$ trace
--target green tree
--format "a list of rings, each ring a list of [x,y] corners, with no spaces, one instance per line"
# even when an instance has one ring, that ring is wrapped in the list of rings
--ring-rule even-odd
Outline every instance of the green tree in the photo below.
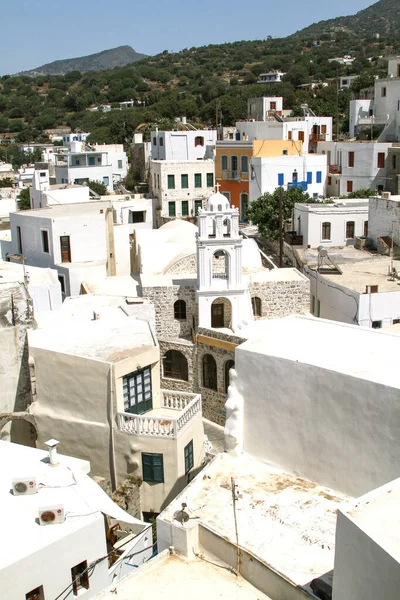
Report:
[[[292,213],[295,203],[304,203],[312,201],[309,195],[301,189],[297,188],[292,188],[286,191],[282,188],[278,188],[272,193],[265,193],[259,198],[251,203],[247,213],[247,217],[253,224],[258,226],[259,231],[262,236],[271,240],[277,240],[279,237],[279,215],[280,195],[283,194],[282,205],[282,225],[292,217]]]
[[[17,198],[17,202],[19,210],[28,210],[31,208],[30,199],[30,195],[29,188],[23,188],[20,192]]]
[[[373,197],[377,195],[377,193],[375,189],[370,189],[364,188],[349,193],[340,197],[345,198],[368,198]]]
[[[109,193],[107,188],[105,184],[99,181],[89,180],[88,185],[89,188],[94,192],[101,196],[107,195]]]
[[[0,188],[11,187],[13,187],[15,183],[14,179],[13,179],[9,177],[5,177],[0,179]]]

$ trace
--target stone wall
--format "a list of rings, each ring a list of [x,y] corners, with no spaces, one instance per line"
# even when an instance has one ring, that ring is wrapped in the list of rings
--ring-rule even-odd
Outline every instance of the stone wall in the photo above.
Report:
[[[172,274],[197,274],[197,264],[196,255],[192,254],[183,258],[179,260],[166,270],[165,273]]]
[[[193,318],[197,324],[197,306],[195,290],[194,286],[180,285],[172,285],[163,287],[144,287],[142,291],[143,296],[149,300],[154,304],[156,317],[156,333],[158,338],[162,340],[169,339],[174,340],[183,337],[190,337],[193,325]],[[178,320],[174,318],[174,302],[179,299],[186,301],[186,320]]]
[[[194,344],[187,340],[177,340],[173,341],[165,340],[159,340],[161,361],[163,364],[163,358],[168,350],[176,350],[182,353],[185,357],[188,363],[188,381],[178,379],[166,378],[163,375],[163,365],[161,368],[161,388],[165,389],[192,392],[197,391],[196,368],[195,369],[196,359],[196,348]]]
[[[293,313],[308,313],[310,304],[310,283],[308,279],[299,281],[263,282],[254,282],[249,285],[249,292],[251,297],[258,297],[261,299],[262,309],[261,316],[264,318],[272,318],[283,317]]]

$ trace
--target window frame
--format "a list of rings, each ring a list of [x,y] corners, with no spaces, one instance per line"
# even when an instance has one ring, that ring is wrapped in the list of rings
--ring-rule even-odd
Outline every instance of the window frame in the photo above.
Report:
[[[206,179],[207,187],[215,188],[214,187],[214,173],[207,173],[206,175]]]
[[[42,252],[46,254],[50,254],[49,237],[49,230],[47,229],[41,229],[41,238]]]
[[[152,483],[164,483],[164,473],[163,454],[157,453],[149,453],[141,452],[142,464],[142,478],[143,482]],[[159,474],[155,473],[157,468],[160,469]],[[156,460],[160,461],[158,465],[154,464]]]
[[[354,239],[355,235],[355,221],[346,221],[346,223],[345,228],[346,226],[345,235],[346,239]],[[349,235],[349,233],[351,233],[354,235]]]
[[[194,146],[196,147],[201,146],[199,147],[204,147],[204,136],[195,136],[194,142]]]
[[[188,360],[182,352],[178,350],[170,349],[165,354],[162,361],[163,369],[163,377],[167,379],[171,379],[179,381],[189,381]]]
[[[173,174],[167,174],[167,189],[175,189],[175,175]]]
[[[324,241],[331,241],[331,222],[322,222],[321,227],[321,239]],[[329,233],[329,237],[327,237],[323,234],[327,232],[328,229]]]
[[[228,155],[224,154],[225,155],[221,155],[221,171],[227,171],[228,169]],[[224,165],[225,162],[225,167]]]
[[[377,155],[377,168],[379,168],[380,169],[385,167],[385,153],[383,152],[378,152]]]
[[[80,594],[80,590],[84,589],[88,590],[90,587],[87,560],[85,560],[71,568],[71,572],[73,592],[74,596],[78,596]]]
[[[194,176],[194,188],[198,188],[197,189],[202,187],[202,173],[195,173]]]
[[[188,189],[189,187],[189,178],[188,174],[181,174],[181,189]]]
[[[187,200],[182,200],[181,203],[181,215],[184,216],[189,216],[189,201]]]
[[[240,158],[240,172],[243,173],[248,173],[248,167],[249,163],[248,156],[246,155],[241,155]],[[242,167],[246,166],[245,167],[245,168]]]
[[[184,448],[184,457],[185,471],[185,475],[189,473],[190,471],[194,466],[194,457],[193,444],[193,440],[191,440]]]
[[[354,151],[349,151],[348,154],[348,168],[354,168],[355,160],[355,155]]]
[[[171,217],[176,217],[176,205],[175,201],[169,201],[168,204],[168,216]]]
[[[183,299],[179,299],[174,302],[174,319],[177,320],[186,320],[187,318],[187,308],[186,303]]]
[[[347,180],[346,185],[347,194],[348,193],[352,193],[353,191],[353,181],[351,180]]]
[[[202,387],[216,391],[218,391],[218,379],[217,364],[215,358],[209,353],[204,353],[202,360]],[[213,374],[209,372],[211,366],[214,371]],[[207,366],[206,361],[210,363]],[[209,362],[209,358],[213,360]]]
[[[124,408],[124,412],[137,415],[144,414],[153,409],[152,396],[152,379],[151,364],[145,367],[121,376]],[[142,399],[138,400],[141,392]],[[149,390],[145,389],[149,383]],[[133,386],[130,384],[131,380],[133,380]],[[133,394],[130,393],[134,390]]]
[[[17,240],[17,253],[21,255],[22,255],[22,233],[21,226],[19,225],[16,226]]]
[[[195,216],[198,216],[199,209],[202,209],[202,200],[195,200],[194,202],[194,206]]]
[[[252,296],[251,299],[251,303],[254,317],[261,317],[262,315],[262,301],[260,297],[256,296]]]

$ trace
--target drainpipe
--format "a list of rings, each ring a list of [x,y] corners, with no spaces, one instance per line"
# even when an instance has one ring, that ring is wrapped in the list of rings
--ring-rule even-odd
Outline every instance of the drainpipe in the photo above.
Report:
[[[110,365],[109,378],[110,376],[110,388],[108,414],[110,430],[110,438],[109,455],[110,473],[111,485],[112,491],[115,491],[118,485],[117,482],[117,474],[115,460],[115,447],[114,430],[115,426],[114,411],[114,400],[115,396],[114,385],[114,376],[113,365]]]

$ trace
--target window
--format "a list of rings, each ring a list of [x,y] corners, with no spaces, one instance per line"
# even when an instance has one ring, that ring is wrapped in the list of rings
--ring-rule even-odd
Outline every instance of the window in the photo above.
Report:
[[[349,180],[347,182],[347,192],[350,193],[353,191],[353,181]]]
[[[385,164],[385,153],[383,152],[379,152],[377,156],[377,167],[380,168],[384,168]]]
[[[89,157],[89,166],[94,166],[95,164],[95,157]]]
[[[315,301],[316,299],[314,295],[311,295],[311,309],[310,311],[313,316],[315,312]]]
[[[329,175],[327,181],[328,185],[331,185],[332,183],[332,177],[330,176]]]
[[[327,132],[327,125],[322,125],[321,128],[321,132],[322,134],[326,134]]]
[[[164,139],[161,137],[159,140],[159,146],[162,147],[163,147],[164,143]]]
[[[185,470],[185,474],[186,474],[192,469],[194,465],[193,450],[193,440],[192,440],[185,446],[184,450]]]
[[[156,147],[157,143],[157,138],[155,137],[153,137],[153,145],[155,145]]]
[[[79,165],[80,163],[79,164],[79,159],[75,159],[75,165]],[[92,159],[89,159],[89,164],[91,164],[90,161]]]
[[[207,187],[214,187],[214,174],[212,173],[207,173]]]
[[[355,222],[353,221],[348,221],[350,222],[346,222],[346,238],[349,239],[354,238],[355,232]]]
[[[203,364],[202,362],[203,370],[203,387],[217,391],[217,367],[216,362],[213,356],[209,354],[205,354],[203,357]]]
[[[70,236],[60,236],[60,241],[61,261],[62,263],[71,262],[71,255],[70,240]]]
[[[364,230],[363,228],[364,236],[367,237],[368,237],[368,221],[365,221],[364,224]]]
[[[139,211],[129,210],[128,221],[130,223],[144,223],[145,219],[146,211]]]
[[[349,168],[353,168],[354,166],[354,151],[350,151],[352,152],[348,152],[348,166]]]
[[[76,597],[80,589],[89,589],[89,577],[88,572],[87,561],[83,561],[71,569],[73,593]]]
[[[322,173],[321,171],[317,171],[316,174],[316,181],[317,185],[318,183],[322,183]]]
[[[396,154],[392,154],[392,169],[395,170],[397,165],[397,158]]]
[[[284,175],[285,174],[281,173],[279,174],[278,175],[278,186],[283,186],[284,184]]]
[[[304,130],[303,132],[302,130],[298,132],[298,141],[300,141],[304,142]]]
[[[224,170],[228,170],[228,156],[226,155],[222,155],[221,158],[221,170],[226,171]]]
[[[123,167],[123,162],[122,160],[118,160],[118,169],[122,169]]]
[[[194,175],[194,187],[197,188],[201,188],[202,186],[202,177],[201,173],[198,173]]]
[[[228,391],[229,383],[229,374],[231,369],[234,368],[235,364],[233,360],[229,360],[225,362],[224,369],[224,381],[225,393],[229,392]]]
[[[374,329],[378,329],[382,327],[382,321],[372,321],[372,328]]]
[[[19,226],[16,227],[17,237],[17,252],[18,254],[22,254],[22,238],[21,227]]]
[[[46,172],[40,172],[40,177],[42,178],[46,177]]]
[[[325,240],[330,240],[331,238],[331,223],[329,222],[323,222],[322,225],[322,239]]]
[[[133,414],[142,414],[152,409],[152,396],[151,373],[151,368],[149,366],[145,368],[126,375],[122,379],[124,406],[124,411]]]
[[[312,184],[312,172],[307,172],[307,184]]]
[[[170,175],[167,176],[167,181],[168,189],[175,189],[175,176],[170,174]]]
[[[254,317],[255,316],[261,316],[262,312],[262,303],[260,298],[258,297],[252,297],[251,300],[253,312]]]
[[[101,163],[101,157],[98,157],[97,160],[98,163]]]
[[[40,586],[29,592],[25,595],[25,599],[28,600],[44,600],[44,595],[43,586]]]
[[[292,131],[290,131],[292,130],[288,131],[288,139],[289,141],[292,140]]]
[[[241,159],[241,172],[246,173],[248,172],[248,157],[244,155],[242,155],[240,161]]]
[[[154,188],[156,188],[157,178],[156,180],[156,175],[154,172],[153,176],[154,180],[153,182]]]
[[[282,155],[288,156],[286,155],[288,155],[288,151],[287,149],[283,149],[282,151]]]
[[[382,87],[381,90],[381,97],[386,97],[386,87]]]
[[[398,324],[400,323],[400,318],[395,318],[397,319],[393,319],[392,322],[393,325]]]
[[[110,185],[109,184],[109,177],[103,177],[103,184],[106,186]]]
[[[204,146],[204,137],[200,136],[196,136],[195,139],[195,147],[200,146]]]
[[[177,300],[174,304],[174,318],[180,320],[186,320],[186,302],[183,300]]]
[[[168,350],[163,359],[163,376],[166,378],[178,379],[179,380],[188,381],[188,365],[186,357],[180,352],[175,350]]]
[[[61,290],[62,294],[65,294],[66,292],[65,280],[65,276],[59,274],[58,277],[59,283],[60,281]]]
[[[168,211],[169,217],[174,217],[176,216],[176,212],[175,203],[174,201],[170,201],[169,203],[168,201]]]
[[[188,182],[188,174],[182,174],[181,177],[181,188],[183,189],[187,189],[189,187]]]
[[[230,202],[230,192],[224,191],[220,192],[222,193],[222,195],[226,197],[229,202]]]
[[[276,102],[270,102],[270,110],[276,110]]]
[[[202,200],[195,200],[195,216],[198,216],[199,209],[203,208],[202,207]]]
[[[48,232],[47,230],[43,230],[41,231],[42,243],[42,251],[45,253],[49,253],[49,245]]]
[[[320,301],[318,298],[316,301],[316,312],[315,316],[320,317]]]
[[[182,201],[181,205],[182,215],[183,216],[188,216],[189,212],[189,205],[188,201]]]
[[[142,465],[143,481],[151,483],[164,483],[163,454],[160,454],[142,453]]]
[[[234,155],[235,156],[231,156],[231,171],[233,172],[237,172],[238,170],[238,157]]]
[[[157,174],[157,188],[160,189],[160,176],[161,175]]]

